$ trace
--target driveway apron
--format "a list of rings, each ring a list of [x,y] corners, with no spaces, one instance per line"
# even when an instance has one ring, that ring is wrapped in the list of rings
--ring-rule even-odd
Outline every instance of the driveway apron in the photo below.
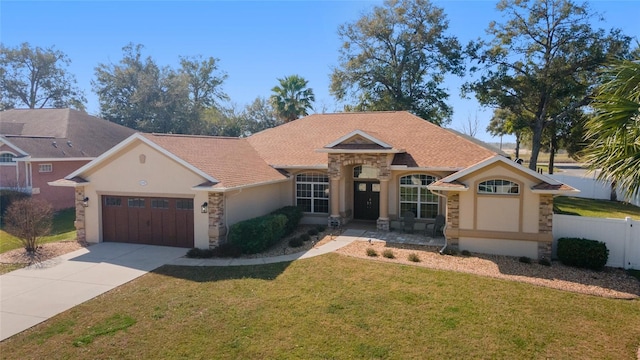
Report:
[[[46,320],[51,317],[143,275],[167,263],[172,262],[185,255],[187,249],[181,248],[119,243],[99,243],[29,267],[10,272],[0,276],[0,341]]]

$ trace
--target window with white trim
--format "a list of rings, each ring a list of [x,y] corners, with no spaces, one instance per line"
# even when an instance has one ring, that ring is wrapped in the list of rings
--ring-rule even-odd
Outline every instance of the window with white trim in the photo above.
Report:
[[[438,180],[433,176],[422,174],[412,174],[400,178],[400,214],[408,211],[412,212],[418,219],[433,219],[438,215],[439,203],[439,197],[426,188],[430,184]]]
[[[503,195],[519,195],[519,184],[508,180],[500,179],[491,179],[479,183],[477,192],[480,194]]]
[[[3,165],[16,165],[16,163],[14,161],[14,160],[16,156],[15,154],[8,152],[2,152],[4,153],[0,153],[0,164]]]
[[[329,211],[329,179],[327,175],[318,173],[304,173],[296,175],[296,204],[303,212],[312,213],[322,213],[327,214]]]
[[[52,164],[48,163],[50,164],[39,164],[39,173],[49,173],[53,171],[53,167]]]

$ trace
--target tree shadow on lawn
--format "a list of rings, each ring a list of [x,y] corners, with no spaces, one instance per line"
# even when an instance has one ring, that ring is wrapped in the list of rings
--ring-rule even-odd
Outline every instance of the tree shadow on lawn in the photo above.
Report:
[[[234,266],[187,266],[165,265],[151,272],[158,274],[198,282],[211,282],[228,280],[245,279],[275,280],[292,262],[282,262],[278,263],[254,265]]]
[[[640,297],[640,281],[622,269],[606,267],[600,271],[572,267],[564,265],[558,261],[553,261],[551,266],[540,265],[534,260],[530,263],[521,262],[519,257],[475,253],[465,256],[460,254],[452,255],[441,255],[436,248],[427,246],[386,243],[383,247],[405,251],[415,251],[421,255],[422,261],[415,265],[445,270],[449,270],[526,282],[542,283],[551,287],[571,290],[572,284],[580,285],[584,288],[597,287],[631,295],[630,297]],[[398,255],[398,259],[407,256],[403,253]]]

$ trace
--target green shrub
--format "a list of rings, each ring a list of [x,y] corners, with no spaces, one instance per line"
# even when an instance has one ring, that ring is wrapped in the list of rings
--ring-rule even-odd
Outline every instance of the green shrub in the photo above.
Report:
[[[414,262],[419,262],[421,261],[418,255],[418,254],[411,252],[408,256],[408,260]]]
[[[457,250],[451,247],[447,246],[444,250],[441,251],[441,254],[448,255],[456,255],[458,253]]]
[[[532,263],[532,259],[528,257],[524,256],[523,256],[519,258],[519,261],[522,263],[530,264]]]
[[[290,239],[288,243],[290,247],[299,247],[303,245],[304,243],[303,239],[300,237],[296,237],[291,239]]]
[[[316,229],[318,228],[312,228],[308,230],[307,233],[310,236],[314,236],[318,234],[320,232]]]
[[[557,254],[558,258],[563,264],[571,266],[586,268],[597,270],[602,269],[605,265],[608,259],[609,251],[607,248],[605,243],[593,240],[574,238],[559,238],[557,245]]]
[[[367,248],[366,251],[367,256],[373,257],[377,257],[378,255],[377,251],[375,249],[371,248]]]
[[[307,233],[305,233],[300,235],[300,239],[303,241],[309,241],[311,238],[309,234]]]
[[[210,249],[191,248],[193,249],[188,250],[186,254],[187,258],[209,258],[213,257],[214,253],[214,251]]]
[[[385,249],[382,254],[385,258],[393,259],[396,257],[391,249]]]
[[[242,253],[242,249],[236,245],[229,242],[226,242],[213,249],[214,256],[218,257],[227,258],[232,257],[230,258],[235,258],[239,257]]]
[[[462,250],[461,253],[461,255],[465,256],[469,256],[471,255],[470,251],[466,250]]]
[[[283,215],[286,217],[287,221],[285,228],[284,236],[292,234],[294,232],[303,216],[301,209],[295,206],[287,206],[276,210],[271,213],[273,215]]]
[[[239,222],[231,226],[228,237],[228,241],[241,249],[242,253],[249,254],[259,253],[267,249],[274,244],[284,236],[287,223],[287,217],[282,214],[271,214]]]
[[[541,258],[538,260],[538,264],[545,266],[551,266],[551,261],[549,259],[545,258]]]
[[[321,224],[317,225],[316,226],[316,230],[317,228],[318,232],[322,232],[325,231],[326,227],[325,225],[319,225]]]

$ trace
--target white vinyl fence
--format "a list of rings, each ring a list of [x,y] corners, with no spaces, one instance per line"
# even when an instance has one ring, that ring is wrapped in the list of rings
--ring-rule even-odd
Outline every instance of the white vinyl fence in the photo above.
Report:
[[[611,182],[598,180],[595,173],[588,173],[583,176],[569,175],[559,173],[548,175],[548,176],[573,187],[581,191],[576,194],[571,194],[571,196],[584,198],[609,200],[611,195]],[[623,201],[627,201],[636,206],[640,206],[640,194],[631,199],[625,199],[625,192],[618,188],[616,192],[618,200]]]
[[[630,269],[640,269],[640,221],[631,219],[630,217],[623,219],[609,219],[553,214],[553,242],[554,255],[558,238],[570,237],[590,239],[604,242],[609,250],[609,256],[606,266]]]

